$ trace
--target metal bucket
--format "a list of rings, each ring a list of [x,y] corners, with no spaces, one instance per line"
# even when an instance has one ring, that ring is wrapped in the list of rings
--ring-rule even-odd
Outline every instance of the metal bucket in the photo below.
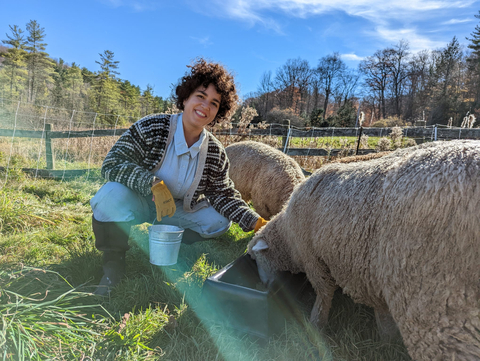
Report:
[[[149,243],[150,263],[159,266],[164,266],[173,265],[177,263],[178,256],[184,230],[180,227],[169,225],[153,225],[148,227],[149,235]]]

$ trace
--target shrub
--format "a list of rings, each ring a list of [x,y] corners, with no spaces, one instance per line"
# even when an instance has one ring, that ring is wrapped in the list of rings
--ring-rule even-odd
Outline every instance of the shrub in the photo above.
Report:
[[[369,147],[368,141],[369,137],[368,135],[364,134],[362,134],[360,140],[360,148],[363,149],[368,149]]]
[[[404,147],[407,147],[416,146],[417,144],[415,140],[411,138],[409,138],[405,140]]]
[[[390,139],[386,137],[381,137],[383,138],[380,138],[377,144],[376,149],[378,151],[385,151],[390,150],[392,144],[391,139]]]
[[[269,123],[285,124],[286,120],[290,120],[290,125],[297,127],[305,127],[305,120],[296,114],[293,109],[290,108],[286,109],[282,109],[274,108],[269,112],[267,113],[266,118],[266,122]]]
[[[403,126],[407,125],[406,121],[398,117],[394,116],[392,117],[388,117],[384,119],[381,119],[372,123],[369,127],[388,127]]]
[[[400,148],[402,144],[403,133],[402,128],[401,128],[397,126],[393,127],[391,132],[389,136],[390,137],[392,141],[392,145],[394,149]]]

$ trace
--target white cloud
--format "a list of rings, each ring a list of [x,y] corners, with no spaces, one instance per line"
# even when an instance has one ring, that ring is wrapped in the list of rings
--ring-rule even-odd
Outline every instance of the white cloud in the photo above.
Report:
[[[475,0],[364,0],[251,0],[205,0],[201,8],[211,8],[211,6],[205,6],[205,1],[215,7],[217,15],[244,21],[251,26],[258,24],[282,34],[282,27],[270,16],[269,12],[279,12],[291,16],[302,18],[327,14],[335,11],[339,11],[351,16],[363,18],[379,29],[379,33],[370,34],[385,41],[396,41],[407,35],[399,36],[395,33],[412,35],[412,48],[421,48],[425,45],[433,44],[437,47],[438,43],[420,35],[411,28],[413,23],[424,24],[433,19],[438,20],[433,24],[443,25],[437,16],[444,10],[464,8],[474,4]],[[452,19],[447,24],[453,24],[466,21]],[[396,27],[400,27],[400,30],[392,30]],[[196,11],[202,11],[198,6]],[[431,28],[430,33],[436,30]]]
[[[465,7],[474,3],[474,0],[461,1],[441,0],[341,0],[334,1],[330,0],[232,0],[228,1],[222,0],[211,0],[219,11],[216,13],[222,13],[231,17],[252,22],[265,22],[261,14],[265,10],[281,11],[297,17],[306,17],[314,15],[323,14],[332,11],[341,11],[351,15],[363,17],[375,22],[384,19],[400,19],[406,14],[421,16],[425,16],[427,12],[444,9]]]
[[[344,60],[351,61],[361,61],[365,59],[365,57],[361,57],[353,53],[350,53],[346,54],[341,54],[341,58]]]
[[[419,34],[415,28],[410,28],[396,29],[394,30],[383,27],[378,27],[375,32],[382,38],[389,41],[392,45],[396,43],[403,39],[407,39],[409,44],[410,49],[412,52],[416,52],[427,49],[432,49],[439,48],[446,45],[444,42],[436,41],[430,39],[426,37]]]
[[[472,19],[451,19],[451,20],[441,23],[443,25],[455,25],[455,24],[471,22],[474,20]]]

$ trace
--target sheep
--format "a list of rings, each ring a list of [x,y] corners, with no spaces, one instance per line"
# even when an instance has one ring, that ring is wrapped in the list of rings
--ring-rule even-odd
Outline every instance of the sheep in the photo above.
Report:
[[[278,150],[266,144],[252,141],[244,141],[229,145],[225,149],[230,162],[229,176],[235,184],[235,188],[240,192],[243,199],[247,202],[251,200],[254,208],[259,215],[265,219],[269,219],[275,214],[279,213],[291,194],[295,186],[305,180],[305,176],[300,166],[290,157]]]
[[[248,245],[248,253],[256,260],[260,277],[266,285],[273,280],[276,271],[304,272],[315,290],[316,298],[310,317],[312,323],[321,328],[326,325],[334,291],[338,286],[355,301],[374,308],[377,322],[387,321],[386,325],[380,324],[379,331],[389,328],[388,320],[394,320],[410,355],[415,360],[480,360],[480,183],[480,141],[433,142],[398,150],[380,158],[358,163],[333,163],[322,167],[296,189],[284,209],[256,233]]]

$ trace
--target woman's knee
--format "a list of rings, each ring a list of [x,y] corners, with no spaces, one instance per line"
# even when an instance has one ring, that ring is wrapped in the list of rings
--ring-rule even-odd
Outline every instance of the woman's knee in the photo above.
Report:
[[[227,232],[231,226],[232,222],[230,222],[227,218],[223,217],[220,219],[216,219],[212,222],[208,224],[201,225],[199,228],[199,233],[201,237],[206,239],[218,237]]]
[[[148,205],[145,200],[141,195],[122,184],[117,182],[109,182],[104,184],[91,200],[90,202],[94,216],[98,220],[102,222],[121,222],[130,221],[143,215],[141,214],[148,212]]]

